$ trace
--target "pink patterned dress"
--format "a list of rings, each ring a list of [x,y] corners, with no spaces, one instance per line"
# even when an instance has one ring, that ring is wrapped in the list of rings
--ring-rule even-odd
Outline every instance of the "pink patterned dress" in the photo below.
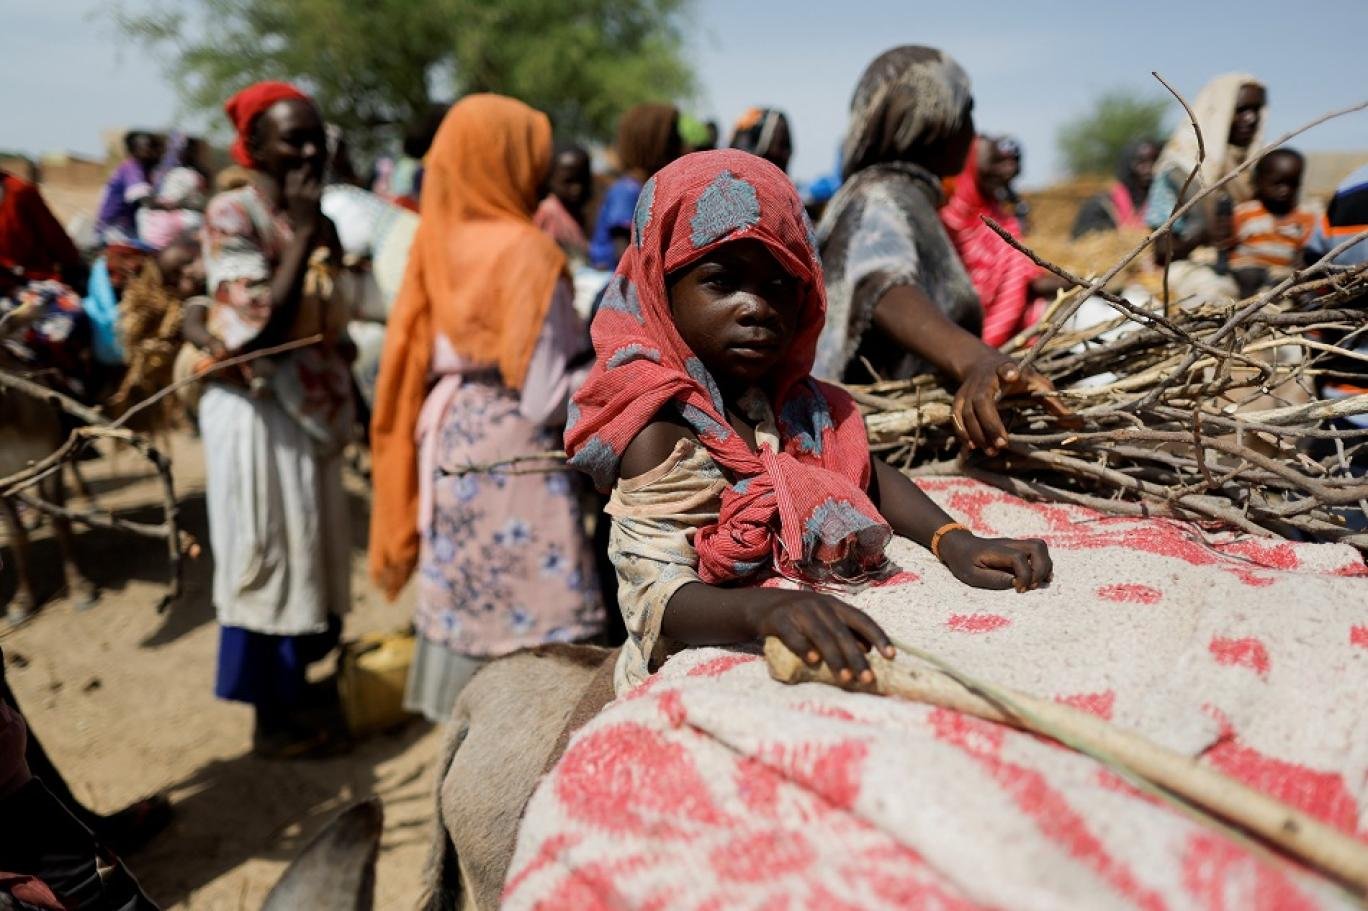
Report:
[[[603,632],[604,611],[592,550],[584,531],[580,502],[581,480],[573,470],[519,473],[533,466],[465,471],[465,467],[559,449],[568,396],[578,378],[567,366],[588,342],[575,311],[568,281],[558,284],[521,393],[502,385],[496,368],[459,358],[439,333],[434,347],[433,370],[440,378],[426,400],[418,425],[420,469],[420,547],[415,625],[420,637],[406,695],[406,706],[438,722],[446,722],[459,689],[487,659],[542,643],[585,640]]]

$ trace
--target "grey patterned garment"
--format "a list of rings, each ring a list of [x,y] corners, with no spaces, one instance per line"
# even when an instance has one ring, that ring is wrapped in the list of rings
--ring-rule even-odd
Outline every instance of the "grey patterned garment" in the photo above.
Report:
[[[825,212],[816,234],[826,278],[827,314],[812,373],[820,378],[860,382],[874,379],[862,363],[867,360],[883,379],[905,378],[926,370],[926,365],[871,327],[874,307],[889,288],[910,284],[922,290],[952,321],[978,336],[982,321],[982,309],[972,285],[939,220],[940,179],[914,162],[925,149],[954,135],[969,112],[972,100],[967,74],[952,58],[933,48],[906,46],[887,51],[869,65],[852,99],[850,125],[843,149],[846,181]]]
[[[954,322],[978,336],[983,318],[978,297],[940,222],[936,207],[940,193],[937,179],[923,168],[908,164],[886,164],[865,169],[844,184],[819,225],[817,235],[824,266],[828,304],[826,325],[819,341],[813,374],[822,378],[860,382],[873,381],[863,362],[868,361],[883,379],[908,378],[926,370],[928,366],[871,326],[875,305],[888,290],[899,285],[916,285]]]

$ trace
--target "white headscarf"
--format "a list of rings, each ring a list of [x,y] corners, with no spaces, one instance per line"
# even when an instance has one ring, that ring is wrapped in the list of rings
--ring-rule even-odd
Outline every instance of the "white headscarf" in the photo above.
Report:
[[[1191,107],[1202,133],[1206,154],[1193,187],[1208,186],[1218,180],[1244,160],[1248,151],[1259,148],[1262,143],[1262,120],[1253,140],[1246,150],[1230,146],[1229,135],[1240,91],[1245,86],[1265,87],[1255,76],[1245,73],[1228,73],[1213,78],[1202,88]],[[1185,119],[1175,130],[1163,148],[1154,170],[1157,175],[1176,169],[1186,178],[1198,162],[1198,143],[1191,124]]]

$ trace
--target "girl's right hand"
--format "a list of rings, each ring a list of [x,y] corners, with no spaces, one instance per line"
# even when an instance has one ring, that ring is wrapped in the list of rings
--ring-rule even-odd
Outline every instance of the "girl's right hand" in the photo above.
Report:
[[[865,654],[873,647],[890,660],[897,654],[888,637],[876,622],[862,611],[829,595],[806,591],[791,591],[766,607],[755,625],[759,638],[774,636],[809,665],[815,667],[824,662],[838,679],[847,683],[858,680],[861,685],[871,685],[875,679]]]

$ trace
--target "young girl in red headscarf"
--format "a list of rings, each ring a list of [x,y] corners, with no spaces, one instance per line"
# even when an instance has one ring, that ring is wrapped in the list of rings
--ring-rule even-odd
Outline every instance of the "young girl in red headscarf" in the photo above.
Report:
[[[575,399],[565,440],[573,462],[613,495],[607,510],[613,518],[610,552],[619,577],[619,601],[630,636],[616,667],[619,692],[645,678],[670,651],[678,647],[755,641],[774,634],[810,662],[825,661],[843,680],[871,682],[866,650],[892,648],[875,621],[827,592],[877,578],[886,571],[885,545],[897,533],[929,547],[962,581],[977,587],[1031,589],[1049,580],[1052,564],[1042,541],[981,540],[943,512],[905,476],[870,455],[863,420],[848,393],[809,376],[825,312],[824,282],[809,223],[793,186],[777,167],[752,155],[730,150],[694,153],[663,169],[644,186],[633,220],[631,241],[592,326],[597,363]],[[800,588],[758,587],[776,574]]]

